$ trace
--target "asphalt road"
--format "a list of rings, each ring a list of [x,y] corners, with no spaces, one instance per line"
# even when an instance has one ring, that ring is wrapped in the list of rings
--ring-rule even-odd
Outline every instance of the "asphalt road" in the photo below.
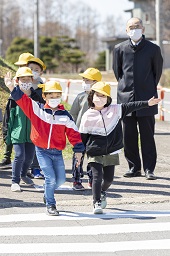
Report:
[[[157,121],[155,138],[157,146],[158,158],[155,174],[157,175],[157,180],[151,181],[147,181],[144,176],[129,179],[122,176],[127,169],[127,165],[122,152],[120,156],[121,164],[116,169],[114,182],[108,192],[107,199],[108,203],[103,215],[92,215],[92,199],[91,190],[87,188],[87,176],[85,175],[83,179],[83,183],[86,189],[85,191],[72,191],[71,164],[70,160],[65,161],[66,168],[67,180],[63,187],[56,191],[57,206],[60,212],[60,217],[50,217],[45,214],[45,207],[42,201],[43,193],[34,187],[28,187],[21,183],[22,193],[15,193],[10,191],[11,179],[11,169],[0,169],[0,256],[5,255],[46,255],[50,256],[55,255],[59,256],[62,255],[98,255],[102,256],[107,255],[134,256],[132,255],[170,256],[170,159],[169,155],[170,149],[170,123]],[[43,180],[34,180],[35,184],[42,186]]]

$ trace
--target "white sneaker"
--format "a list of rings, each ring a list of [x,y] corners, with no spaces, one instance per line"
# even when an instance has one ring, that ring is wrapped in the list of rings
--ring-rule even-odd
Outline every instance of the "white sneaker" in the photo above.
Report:
[[[15,183],[14,182],[11,186],[11,191],[14,192],[21,192],[21,189],[19,184]]]
[[[102,209],[106,208],[107,204],[106,195],[106,193],[107,192],[103,191],[101,193],[101,207]]]
[[[101,206],[101,202],[96,202],[94,205],[93,213],[96,214],[103,214],[103,211]]]

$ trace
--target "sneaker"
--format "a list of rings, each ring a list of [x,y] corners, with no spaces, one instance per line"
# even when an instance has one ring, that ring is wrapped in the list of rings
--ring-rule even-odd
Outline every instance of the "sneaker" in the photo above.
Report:
[[[59,212],[57,210],[55,205],[51,205],[51,206],[46,207],[46,211],[47,215],[54,216],[58,216],[59,214]]]
[[[34,185],[34,182],[27,176],[23,177],[21,177],[21,180],[27,185]]]
[[[35,167],[32,171],[32,175],[33,174],[35,179],[44,179],[44,175],[42,174],[40,169],[36,168]]]
[[[5,167],[3,168],[10,167],[13,166],[11,164],[11,160],[10,159],[6,159],[4,158],[0,163],[0,167]]]
[[[103,191],[101,193],[101,207],[102,209],[106,208],[107,204],[106,197],[106,193],[107,192]]]
[[[21,192],[21,189],[19,184],[15,183],[14,182],[11,186],[11,191],[14,192]]]
[[[32,179],[34,178],[34,175],[32,174],[30,170],[27,172],[27,176]]]
[[[81,190],[81,191],[85,190],[84,185],[83,187],[82,183],[78,182],[74,182],[73,185],[73,189],[78,191]]]
[[[88,184],[88,188],[91,189],[92,189],[92,183],[90,181]]]
[[[103,214],[103,211],[101,206],[101,202],[96,202],[94,205],[93,213],[96,214]]]

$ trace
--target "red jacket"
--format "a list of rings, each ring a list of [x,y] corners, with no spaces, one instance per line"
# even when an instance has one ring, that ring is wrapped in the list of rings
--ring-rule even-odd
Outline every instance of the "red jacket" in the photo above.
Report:
[[[81,138],[81,136],[70,114],[65,110],[63,105],[59,105],[58,110],[52,111],[50,107],[47,104],[43,105],[38,103],[34,101],[22,92],[19,87],[15,87],[11,94],[13,98],[17,103],[23,111],[27,117],[31,120],[31,139],[34,144],[39,147],[47,149],[51,149],[55,148],[59,150],[63,150],[66,145],[66,135],[70,143],[74,146],[73,151],[76,152],[84,152],[84,147]]]

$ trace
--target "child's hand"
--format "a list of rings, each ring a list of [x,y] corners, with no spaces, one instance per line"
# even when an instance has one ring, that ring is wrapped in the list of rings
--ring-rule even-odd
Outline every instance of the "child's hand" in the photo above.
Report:
[[[82,154],[83,153],[75,153],[75,157],[77,160],[77,165],[80,165]]]
[[[12,79],[12,74],[9,70],[9,73],[8,71],[4,78],[4,82],[7,87],[8,87],[10,91],[13,91],[14,87],[14,81]]]
[[[161,100],[161,99],[156,98],[152,97],[152,98],[148,100],[148,105],[151,106],[158,104]]]

